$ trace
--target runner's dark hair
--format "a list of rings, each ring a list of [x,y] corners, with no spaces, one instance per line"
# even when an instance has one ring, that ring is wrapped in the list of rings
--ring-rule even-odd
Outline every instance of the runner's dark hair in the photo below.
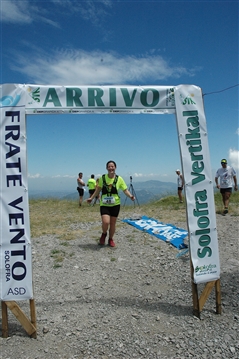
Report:
[[[116,164],[116,162],[112,160],[108,161],[106,165],[106,170],[108,166],[108,164],[112,162],[115,166],[116,167],[117,167]]]

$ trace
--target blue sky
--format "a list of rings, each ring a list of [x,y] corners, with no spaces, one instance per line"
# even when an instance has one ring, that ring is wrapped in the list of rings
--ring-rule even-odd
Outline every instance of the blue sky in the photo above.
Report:
[[[221,158],[227,158],[229,163],[239,172],[239,162],[238,139],[239,134],[238,111],[238,1],[169,1],[138,1],[111,0],[87,1],[55,0],[41,1],[27,0],[23,1],[1,0],[1,83],[20,83],[50,85],[164,85],[193,84],[202,88],[207,122],[210,156],[213,176],[220,163]],[[86,182],[92,173],[98,176],[105,172],[105,163],[111,159],[116,161],[119,173],[129,184],[129,177],[133,176],[133,181],[159,180],[176,182],[175,170],[181,167],[175,115],[93,115],[61,115],[27,116],[27,137],[29,184],[29,189],[41,189],[74,191],[77,176],[80,171],[84,173],[83,178]]]

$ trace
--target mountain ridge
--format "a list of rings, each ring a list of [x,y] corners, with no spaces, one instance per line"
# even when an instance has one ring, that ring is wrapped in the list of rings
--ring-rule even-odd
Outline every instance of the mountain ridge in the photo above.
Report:
[[[127,185],[129,190],[134,194],[136,198],[136,202],[139,202],[139,204],[147,203],[151,201],[159,199],[166,195],[175,194],[177,189],[176,184],[171,182],[166,182],[155,180],[150,180],[146,181],[136,182],[131,182]],[[75,189],[75,192],[71,191],[60,191],[38,190],[29,190],[29,199],[46,198],[56,198],[62,200],[78,200],[78,193]],[[133,202],[129,201],[122,192],[121,197],[121,204],[127,203],[127,206]],[[88,196],[88,190],[86,186],[84,196],[85,200]]]

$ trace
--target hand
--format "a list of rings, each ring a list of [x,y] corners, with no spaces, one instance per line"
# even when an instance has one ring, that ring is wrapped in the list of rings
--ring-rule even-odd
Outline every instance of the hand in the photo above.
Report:
[[[89,203],[91,203],[92,199],[93,198],[88,198],[86,201]]]
[[[235,192],[236,191],[238,190],[238,186],[236,184],[234,187]]]
[[[135,199],[135,198],[132,194],[132,196],[130,196],[130,198],[133,202]]]

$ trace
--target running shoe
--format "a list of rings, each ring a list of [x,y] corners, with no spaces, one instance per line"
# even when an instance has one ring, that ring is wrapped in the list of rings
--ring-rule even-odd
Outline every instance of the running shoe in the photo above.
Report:
[[[107,233],[104,234],[103,232],[102,234],[99,241],[99,245],[104,245],[105,244],[105,240],[107,235]]]
[[[110,247],[115,247],[116,245],[113,239],[109,239],[108,244]]]

